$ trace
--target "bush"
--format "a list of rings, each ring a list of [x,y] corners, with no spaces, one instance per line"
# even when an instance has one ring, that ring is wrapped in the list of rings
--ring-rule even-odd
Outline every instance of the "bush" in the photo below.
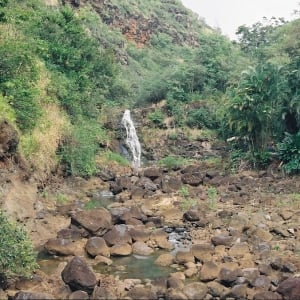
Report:
[[[180,168],[181,166],[185,164],[187,160],[185,158],[173,156],[168,156],[164,158],[163,158],[158,161],[158,163],[160,166],[168,168],[170,170],[176,170]]]
[[[59,152],[59,156],[66,169],[65,170],[68,175],[81,176],[88,177],[93,175],[97,171],[96,167],[95,156],[99,149],[99,137],[103,132],[99,125],[94,123],[90,119],[87,123],[83,121],[77,125],[72,128],[70,134],[66,137],[61,146]]]
[[[215,129],[217,127],[217,123],[214,116],[212,114],[207,108],[203,107],[200,108],[195,110],[189,111],[187,116],[187,120],[186,122],[188,126],[192,128],[196,128],[200,129],[204,127],[211,129]]]
[[[162,128],[163,124],[164,116],[161,110],[158,109],[153,112],[149,113],[148,116],[147,116],[150,121],[157,127]]]
[[[0,211],[0,233],[1,231],[0,240],[0,274],[5,278],[15,276],[23,276],[28,277],[37,267],[36,260],[36,256],[33,250],[31,242],[27,234],[23,228],[14,223],[10,222],[2,211]]]
[[[293,135],[293,134],[286,133],[284,138],[282,142],[278,145],[279,153],[279,158],[283,161],[284,165],[283,167],[286,173],[289,174],[293,174],[300,173],[300,130],[298,133]]]

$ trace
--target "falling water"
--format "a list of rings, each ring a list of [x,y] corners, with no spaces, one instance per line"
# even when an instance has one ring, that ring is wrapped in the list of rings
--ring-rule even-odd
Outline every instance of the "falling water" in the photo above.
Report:
[[[136,132],[135,127],[131,118],[129,110],[125,110],[121,123],[125,127],[127,136],[125,142],[129,149],[131,153],[132,157],[132,166],[137,168],[140,167],[141,153],[141,146],[138,138]]]

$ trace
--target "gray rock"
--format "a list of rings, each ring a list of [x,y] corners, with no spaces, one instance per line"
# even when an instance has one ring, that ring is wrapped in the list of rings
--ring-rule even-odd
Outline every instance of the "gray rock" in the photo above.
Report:
[[[81,290],[91,294],[97,282],[95,274],[87,264],[83,258],[75,256],[66,266],[63,270],[61,275],[64,282],[69,285],[72,291]]]

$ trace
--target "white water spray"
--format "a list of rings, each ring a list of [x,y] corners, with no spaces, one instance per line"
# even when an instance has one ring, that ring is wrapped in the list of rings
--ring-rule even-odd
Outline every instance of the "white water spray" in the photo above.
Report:
[[[125,142],[129,149],[131,153],[132,157],[132,166],[138,168],[140,167],[141,161],[141,146],[138,137],[136,133],[135,127],[130,115],[130,111],[129,110],[125,110],[121,123],[125,127],[127,136]]]

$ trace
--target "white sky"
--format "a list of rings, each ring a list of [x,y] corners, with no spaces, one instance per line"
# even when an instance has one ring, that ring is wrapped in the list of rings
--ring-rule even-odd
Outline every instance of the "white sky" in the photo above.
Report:
[[[251,25],[256,22],[261,21],[263,17],[271,18],[272,16],[277,17],[284,17],[287,21],[295,18],[292,11],[300,9],[299,4],[300,0],[181,0],[184,5],[198,14],[199,16],[204,18],[207,24],[214,28],[220,28],[223,33],[233,39],[235,38],[235,32],[238,26],[245,24],[246,25]]]

